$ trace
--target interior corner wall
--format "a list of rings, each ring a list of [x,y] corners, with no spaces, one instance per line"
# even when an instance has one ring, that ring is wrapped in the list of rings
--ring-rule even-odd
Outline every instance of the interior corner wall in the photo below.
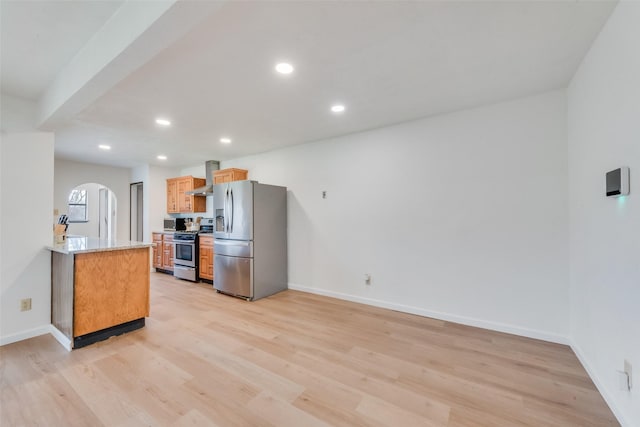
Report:
[[[568,141],[570,200],[570,255],[571,335],[574,349],[619,420],[626,426],[640,426],[640,52],[640,3],[622,1],[617,6],[583,61],[568,88]],[[626,198],[605,197],[605,172],[627,165],[630,169],[630,193]],[[623,369],[625,358],[635,367],[632,392],[620,390],[616,371]]]
[[[67,209],[68,196],[71,190],[79,185],[87,183],[97,183],[109,188],[115,195],[117,200],[116,239],[121,240],[130,240],[129,230],[130,226],[130,169],[86,163],[62,159],[55,159],[54,172],[54,208],[58,209],[60,214],[66,213]],[[74,229],[74,224],[70,224],[68,232],[72,234],[77,233]]]
[[[36,114],[37,106],[34,101],[25,99],[2,93],[0,97],[0,126],[2,130],[7,133],[18,133],[31,132],[36,129]]]
[[[0,150],[0,197],[2,204],[2,213],[0,219],[0,287],[0,345],[9,343],[49,332],[50,324],[50,252],[44,248],[52,243],[53,235],[53,178],[54,136],[50,133],[3,133],[1,137]],[[28,311],[20,311],[20,299],[32,298],[32,309]]]
[[[130,184],[140,182],[142,183],[143,201],[142,211],[143,221],[143,241],[148,242],[152,241],[149,225],[150,200],[147,194],[150,188],[149,175],[149,164],[144,164],[131,169]]]
[[[290,287],[433,317],[554,341],[566,343],[569,326],[568,251],[568,200],[565,90],[560,90],[518,100],[442,115],[323,141],[295,146],[222,163],[222,168],[235,167],[249,169],[249,179],[288,187],[288,242]],[[364,273],[372,274],[372,285],[365,285]]]
[[[176,168],[170,168],[154,166],[150,166],[149,171],[149,178],[150,184],[149,191],[150,215],[149,219],[150,225],[149,238],[151,242],[151,232],[163,231],[164,226],[164,219],[168,217],[167,210],[167,194],[166,179],[173,178],[180,176],[180,170]],[[145,187],[145,192],[147,191]]]

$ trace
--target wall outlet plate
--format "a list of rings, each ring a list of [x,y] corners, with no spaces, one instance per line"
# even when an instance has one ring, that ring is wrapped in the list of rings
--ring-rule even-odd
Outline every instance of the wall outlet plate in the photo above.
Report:
[[[23,311],[27,311],[31,310],[32,301],[31,298],[25,298],[27,299],[22,299],[20,303],[20,310]]]

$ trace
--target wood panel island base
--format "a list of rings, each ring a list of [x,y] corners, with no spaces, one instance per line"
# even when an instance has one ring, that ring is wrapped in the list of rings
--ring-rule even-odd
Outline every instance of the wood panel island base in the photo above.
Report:
[[[108,241],[89,237],[71,236],[62,244],[57,244],[47,248],[52,251],[52,292],[51,323],[57,330],[56,337],[67,349],[78,348],[143,327],[149,314],[150,263],[150,244],[124,241]]]

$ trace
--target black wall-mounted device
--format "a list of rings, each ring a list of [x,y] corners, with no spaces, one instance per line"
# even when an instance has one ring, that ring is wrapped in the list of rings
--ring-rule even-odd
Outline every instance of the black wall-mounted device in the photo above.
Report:
[[[623,167],[610,171],[606,173],[606,197],[615,197],[627,195],[629,194],[630,187],[629,168],[627,167]]]

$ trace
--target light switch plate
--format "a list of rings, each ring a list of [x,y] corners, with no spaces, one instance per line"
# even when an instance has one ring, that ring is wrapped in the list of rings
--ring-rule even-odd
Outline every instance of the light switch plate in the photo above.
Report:
[[[606,197],[619,197],[628,195],[630,191],[630,176],[629,167],[624,166],[617,169],[615,169],[606,173]]]
[[[627,360],[625,360],[624,363],[624,373],[625,371],[628,377],[628,390],[631,390],[633,386],[632,382],[633,376],[632,371],[632,367],[631,363]]]

